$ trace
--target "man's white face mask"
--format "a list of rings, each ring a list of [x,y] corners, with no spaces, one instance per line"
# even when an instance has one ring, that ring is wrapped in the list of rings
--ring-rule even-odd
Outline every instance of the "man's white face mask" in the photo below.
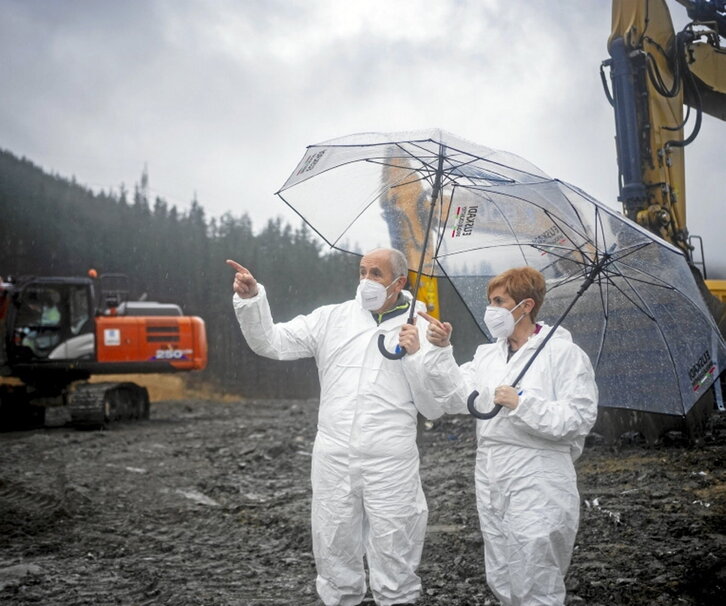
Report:
[[[516,325],[526,314],[523,314],[519,319],[515,321],[512,312],[524,302],[524,300],[519,302],[511,311],[503,307],[491,306],[487,306],[484,317],[484,321],[490,333],[493,337],[498,339],[503,338],[508,338],[513,332]]]
[[[359,283],[356,294],[356,299],[364,310],[371,311],[379,310],[385,303],[388,296],[388,289],[397,281],[395,280],[390,284],[387,287],[378,282],[363,278]]]

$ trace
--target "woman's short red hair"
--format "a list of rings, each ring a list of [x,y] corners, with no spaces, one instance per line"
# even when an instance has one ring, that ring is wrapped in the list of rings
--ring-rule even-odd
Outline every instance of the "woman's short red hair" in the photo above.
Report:
[[[502,288],[518,303],[527,298],[533,299],[535,304],[530,314],[531,320],[534,322],[543,303],[546,291],[546,285],[544,277],[540,272],[533,268],[526,266],[507,270],[496,276],[489,281],[487,288],[487,296],[495,289]]]

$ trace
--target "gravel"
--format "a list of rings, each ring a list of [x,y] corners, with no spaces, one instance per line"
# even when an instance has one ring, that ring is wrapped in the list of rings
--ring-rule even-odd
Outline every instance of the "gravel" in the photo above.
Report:
[[[104,431],[79,431],[62,427],[0,434],[0,603],[11,605],[107,605],[301,606],[318,604],[309,527],[310,495],[309,470],[317,407],[314,401],[265,400],[232,402],[191,399],[153,403],[150,421],[115,425]],[[713,414],[703,444],[693,449],[678,434],[668,435],[659,447],[623,441],[611,447],[593,438],[577,464],[582,506],[581,528],[567,581],[567,605],[721,605],[726,594],[726,478],[723,458],[726,451],[726,419]],[[420,569],[425,591],[418,605],[497,605],[484,580],[483,551],[472,484],[475,447],[473,418],[448,417],[420,428],[421,474],[430,509],[427,540]]]

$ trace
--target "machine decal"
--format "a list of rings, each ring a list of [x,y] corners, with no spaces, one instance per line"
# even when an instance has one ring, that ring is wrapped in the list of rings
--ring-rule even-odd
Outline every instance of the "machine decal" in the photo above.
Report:
[[[188,354],[193,354],[193,351],[190,349],[183,349],[185,350],[170,348],[168,349],[157,349],[155,355],[150,358],[152,360],[185,360],[189,359]]]
[[[693,392],[698,391],[708,380],[713,378],[716,371],[716,366],[713,361],[710,352],[706,349],[689,371],[689,378],[692,382]]]
[[[121,343],[121,333],[120,329],[114,328],[110,328],[108,329],[104,329],[104,345],[109,346],[119,346]]]
[[[540,255],[545,255],[549,251],[544,247],[547,245],[560,245],[566,243],[567,240],[561,229],[556,225],[554,225],[547,230],[534,238],[531,243],[532,246],[540,250]]]
[[[478,206],[460,206],[456,208],[455,227],[452,229],[451,238],[470,236],[472,233],[477,215],[478,210]]]
[[[325,154],[326,150],[320,150],[305,158],[303,162],[303,166],[297,171],[297,175],[307,172],[313,169],[322,157]]]

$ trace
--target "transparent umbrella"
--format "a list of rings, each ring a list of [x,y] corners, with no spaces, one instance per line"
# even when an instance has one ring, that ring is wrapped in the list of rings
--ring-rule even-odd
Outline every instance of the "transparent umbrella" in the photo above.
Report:
[[[355,134],[309,146],[294,171],[277,193],[306,223],[334,248],[355,253],[380,247],[392,247],[401,250],[408,258],[409,270],[417,272],[412,294],[417,297],[421,276],[442,275],[434,260],[451,209],[456,205],[455,192],[463,185],[478,187],[502,183],[525,183],[541,180],[545,175],[530,163],[515,155],[480,146],[440,130],[414,132]],[[380,336],[381,353],[391,358],[401,357],[406,352],[388,353]],[[463,234],[469,233],[467,218],[462,215],[461,224],[456,229]],[[413,322],[414,310],[412,305],[408,322]]]
[[[719,376],[726,358],[726,346],[701,296],[686,259],[680,251],[573,186],[549,177],[534,165],[516,155],[480,146],[439,130],[410,133],[364,133],[310,146],[278,195],[334,248],[354,253],[389,246],[404,250],[416,275],[445,276],[450,281],[485,335],[484,317],[487,280],[510,267],[529,265],[543,272],[549,290],[540,317],[557,326],[563,322],[594,363],[602,406],[684,415]],[[478,412],[471,400],[470,411],[483,419],[494,415]]]
[[[487,279],[513,266],[529,265],[545,275],[548,291],[540,316],[556,325],[565,322],[575,341],[589,354],[595,370],[600,393],[600,405],[684,416],[719,375],[726,359],[726,345],[703,300],[686,259],[680,251],[573,186],[555,179],[543,179],[525,184],[503,184],[467,187],[472,194],[466,213],[474,217],[470,236],[465,239],[456,236],[457,218],[449,217],[448,232],[440,243],[435,259],[483,329]],[[494,416],[477,414],[470,397],[470,411],[481,419]],[[547,345],[545,338],[533,358]],[[512,383],[516,385],[528,367]]]

